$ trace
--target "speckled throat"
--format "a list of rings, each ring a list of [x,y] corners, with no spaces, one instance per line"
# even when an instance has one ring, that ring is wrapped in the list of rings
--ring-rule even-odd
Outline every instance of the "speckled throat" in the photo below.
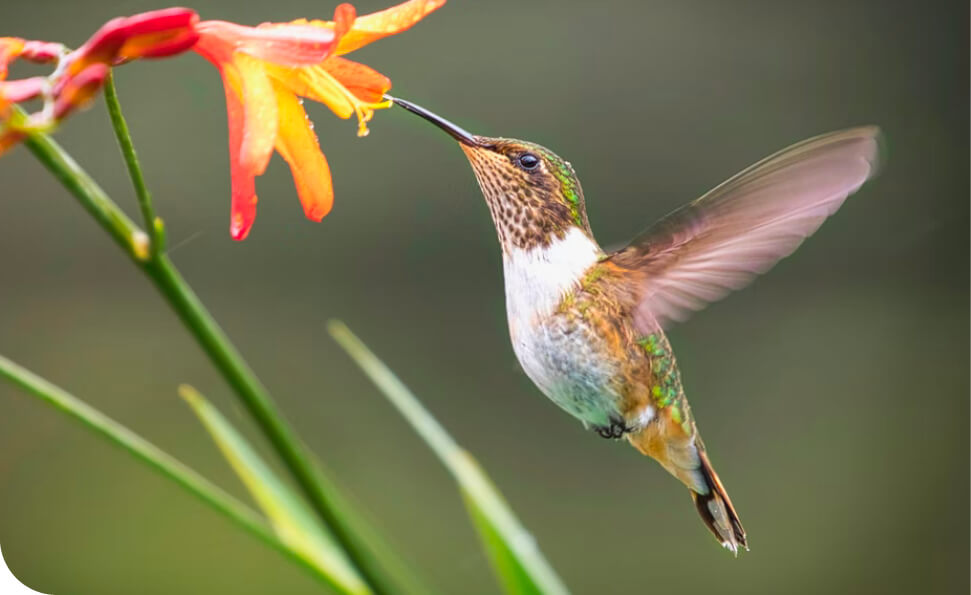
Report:
[[[527,250],[537,246],[545,247],[555,240],[562,239],[570,229],[578,228],[592,240],[592,235],[585,210],[582,189],[570,165],[543,147],[522,141],[477,137],[479,144],[475,146],[461,145],[470,162],[488,206],[504,253],[513,248]],[[526,171],[516,165],[516,159],[525,152],[530,152],[542,158],[537,171]]]

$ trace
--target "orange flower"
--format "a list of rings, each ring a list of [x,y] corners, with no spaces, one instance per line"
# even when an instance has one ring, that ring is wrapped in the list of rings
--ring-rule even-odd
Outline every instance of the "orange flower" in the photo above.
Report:
[[[333,201],[333,190],[329,167],[301,103],[300,96],[326,104],[340,118],[358,117],[360,136],[367,134],[367,124],[375,110],[390,106],[382,97],[391,87],[390,80],[367,66],[339,57],[383,37],[404,31],[444,4],[446,0],[410,0],[391,8],[359,18],[350,3],[337,6],[333,21],[299,20],[288,23],[268,23],[252,28],[221,21],[205,21],[198,24],[199,41],[193,48],[219,69],[224,82],[228,117],[231,175],[231,236],[240,241],[248,235],[256,216],[255,177],[263,173],[274,149],[289,163],[304,212],[309,219],[319,221],[330,211]]]

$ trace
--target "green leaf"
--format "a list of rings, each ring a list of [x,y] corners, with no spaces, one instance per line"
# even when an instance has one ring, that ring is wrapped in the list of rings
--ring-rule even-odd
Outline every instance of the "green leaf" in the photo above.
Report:
[[[337,545],[332,537],[316,519],[309,507],[284,483],[276,476],[246,441],[218,411],[200,394],[190,386],[182,385],[179,390],[181,396],[187,401],[212,437],[223,454],[259,506],[269,519],[279,539],[316,567],[331,580],[333,586],[342,593],[363,594],[371,592],[345,554]]]
[[[131,454],[136,460],[155,470],[207,504],[230,520],[267,544],[297,562],[316,578],[331,584],[329,577],[322,573],[320,569],[288,545],[283,543],[261,516],[171,456],[122,425],[60,388],[6,358],[0,356],[0,378],[4,378],[31,395],[52,406],[97,435]]]
[[[414,428],[448,469],[458,483],[468,510],[505,592],[516,594],[565,594],[568,590],[540,551],[533,537],[521,524],[497,489],[471,455],[462,449],[403,383],[340,321],[330,321],[329,326],[330,333]]]

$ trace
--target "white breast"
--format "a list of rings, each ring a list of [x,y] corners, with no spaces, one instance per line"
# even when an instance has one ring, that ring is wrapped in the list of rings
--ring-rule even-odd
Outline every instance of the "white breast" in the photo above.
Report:
[[[507,312],[511,328],[533,321],[539,316],[547,315],[557,307],[565,293],[576,285],[589,267],[598,261],[601,253],[596,243],[578,228],[573,228],[561,239],[555,241],[544,247],[540,246],[527,250],[512,248],[503,258],[507,307]]]
[[[567,292],[575,290],[588,269],[598,261],[601,251],[594,241],[578,229],[573,229],[561,239],[545,247],[537,247],[530,250],[513,249],[504,255],[504,267],[508,321],[513,348],[520,363],[528,376],[548,397],[568,412],[589,424],[605,425],[615,409],[616,396],[602,393],[614,373],[610,363],[598,357],[597,337],[587,329],[573,327],[574,323],[563,317],[551,317]]]

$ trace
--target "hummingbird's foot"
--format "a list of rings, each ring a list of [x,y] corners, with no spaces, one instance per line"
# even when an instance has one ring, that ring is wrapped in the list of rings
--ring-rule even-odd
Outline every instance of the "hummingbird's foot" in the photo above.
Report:
[[[595,428],[597,432],[602,438],[609,439],[620,439],[627,433],[631,432],[635,429],[627,426],[624,420],[613,419],[609,426],[601,426]]]

